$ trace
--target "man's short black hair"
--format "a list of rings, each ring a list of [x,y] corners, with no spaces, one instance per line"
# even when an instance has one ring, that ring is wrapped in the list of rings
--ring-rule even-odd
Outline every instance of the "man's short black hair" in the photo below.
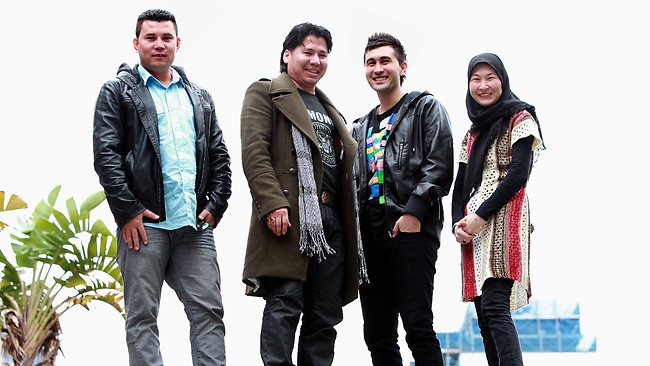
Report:
[[[177,36],[178,34],[178,30],[176,21],[175,16],[171,13],[165,10],[159,9],[149,9],[140,14],[137,20],[135,32],[136,38],[139,38],[143,22],[147,20],[159,22],[170,21],[173,23],[174,29]]]
[[[332,37],[330,31],[324,27],[306,22],[294,26],[286,37],[284,41],[280,59],[280,72],[287,72],[287,65],[284,61],[284,51],[287,50],[291,51],[300,45],[302,45],[305,38],[309,36],[313,36],[322,38],[325,40],[327,47],[327,53],[331,52],[332,46]]]

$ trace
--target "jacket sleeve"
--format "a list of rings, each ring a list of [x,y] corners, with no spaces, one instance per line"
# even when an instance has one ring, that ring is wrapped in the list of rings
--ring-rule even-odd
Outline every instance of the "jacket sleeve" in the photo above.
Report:
[[[421,220],[431,205],[436,204],[438,199],[448,194],[453,180],[453,143],[450,123],[448,115],[444,107],[431,95],[420,101],[424,103],[419,127],[423,129],[424,142],[423,148],[427,150],[423,152],[423,160],[420,173],[420,179],[412,193],[403,212],[412,214]]]
[[[210,182],[206,193],[208,200],[206,209],[210,212],[215,219],[220,220],[223,216],[228,206],[227,200],[230,198],[232,192],[231,187],[232,184],[231,179],[230,157],[224,140],[222,131],[220,127],[217,119],[213,100],[207,91],[203,91],[204,96],[210,103],[210,119],[208,123],[209,127],[208,146],[209,171],[208,178]]]
[[[247,89],[242,106],[240,126],[242,159],[243,170],[249,186],[253,202],[260,220],[264,219],[269,212],[284,207],[290,207],[290,203],[283,193],[282,189],[272,163],[271,148],[273,136],[274,116],[273,105],[268,92],[268,82],[257,81]]]
[[[125,126],[122,110],[123,103],[118,80],[107,82],[101,89],[96,104],[93,128],[93,144],[94,166],[107,198],[108,203],[117,224],[120,228],[134,217],[145,210],[144,205],[137,199],[129,188],[126,165],[133,162],[133,156],[127,155],[128,149],[126,145]]]
[[[462,162],[459,162],[452,195],[452,202],[451,206],[452,216],[452,234],[454,229],[453,224],[457,223],[465,216],[464,211],[464,206],[462,197],[465,177],[466,167],[466,163]]]

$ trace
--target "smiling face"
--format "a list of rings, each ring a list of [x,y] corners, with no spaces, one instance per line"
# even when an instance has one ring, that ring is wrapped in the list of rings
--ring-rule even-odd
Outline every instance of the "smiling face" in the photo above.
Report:
[[[299,89],[307,92],[314,93],[316,85],[320,79],[324,76],[328,65],[328,50],[326,40],[320,37],[308,36],[303,39],[302,43],[292,50],[285,50],[283,54],[283,60],[287,65],[287,73]]]
[[[171,77],[170,69],[175,57],[176,52],[180,44],[180,39],[176,37],[176,32],[172,21],[159,21],[145,20],[142,24],[142,28],[138,37],[134,39],[133,44],[140,57],[140,64],[161,82]]]
[[[406,61],[399,63],[396,56],[395,51],[392,46],[383,46],[374,49],[368,50],[365,55],[365,73],[367,81],[372,89],[379,93],[390,92],[400,88],[400,77],[405,74],[407,66]]]
[[[471,97],[482,107],[489,107],[498,101],[502,94],[502,83],[496,71],[492,67],[485,63],[480,63],[475,66],[471,73],[468,86]]]

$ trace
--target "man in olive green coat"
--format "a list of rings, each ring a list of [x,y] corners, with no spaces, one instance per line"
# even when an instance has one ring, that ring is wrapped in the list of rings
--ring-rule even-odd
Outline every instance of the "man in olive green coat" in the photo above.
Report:
[[[332,44],[330,32],[323,27],[308,23],[295,26],[285,39],[281,55],[280,75],[276,79],[255,81],[247,90],[241,112],[242,165],[252,195],[252,213],[243,276],[248,295],[263,297],[266,301],[262,323],[260,351],[264,365],[293,365],[291,358],[297,325],[302,315],[298,347],[298,365],[332,365],[336,333],[334,326],[343,320],[342,306],[356,299],[359,280],[358,222],[354,204],[352,165],[357,146],[350,134],[342,115],[316,85],[325,73]]]

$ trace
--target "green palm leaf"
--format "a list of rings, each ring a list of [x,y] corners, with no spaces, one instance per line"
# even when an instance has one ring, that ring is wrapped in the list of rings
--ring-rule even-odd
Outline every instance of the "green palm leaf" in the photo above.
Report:
[[[87,197],[78,209],[74,199],[70,197],[65,202],[66,212],[60,212],[55,207],[62,186],[55,186],[46,199],[39,202],[29,218],[24,223],[22,229],[18,229],[10,235],[11,247],[14,253],[14,264],[0,249],[0,263],[2,274],[0,281],[0,309],[11,308],[16,312],[22,313],[21,324],[24,334],[23,349],[27,352],[26,360],[33,359],[35,353],[44,350],[44,342],[56,341],[60,332],[59,317],[73,306],[81,305],[88,310],[91,302],[106,302],[124,317],[123,300],[123,280],[116,260],[117,240],[105,223],[101,220],[91,221],[91,212],[106,200],[103,192],[96,192]],[[27,207],[22,201],[12,197],[4,208],[5,199],[4,192],[0,192],[0,211]],[[49,348],[44,352],[56,354],[56,350]],[[23,279],[24,275],[31,276],[30,282]],[[0,221],[0,230],[5,225]],[[0,325],[5,322],[0,316]]]

